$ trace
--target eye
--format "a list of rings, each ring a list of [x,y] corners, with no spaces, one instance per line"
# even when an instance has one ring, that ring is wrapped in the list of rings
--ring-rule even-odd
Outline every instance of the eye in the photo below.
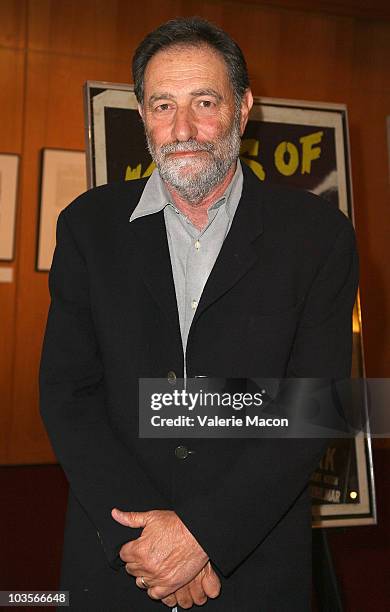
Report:
[[[199,103],[202,108],[211,108],[216,105],[215,104],[215,103],[210,100],[201,100]]]
[[[208,98],[201,98],[196,101],[195,112],[201,116],[208,116],[212,115],[213,116],[217,113],[218,109],[218,105],[216,100]]]
[[[165,112],[169,110],[170,108],[170,107],[169,103],[162,103],[154,108],[154,111],[157,112]]]

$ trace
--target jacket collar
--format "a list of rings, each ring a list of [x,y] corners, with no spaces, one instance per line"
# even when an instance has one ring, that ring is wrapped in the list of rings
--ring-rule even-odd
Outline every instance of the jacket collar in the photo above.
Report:
[[[190,334],[204,310],[239,281],[246,272],[254,265],[258,258],[254,243],[263,230],[263,215],[261,195],[261,183],[247,166],[243,164],[244,179],[242,195],[230,229],[205,286],[191,326]],[[128,223],[129,243],[144,282],[166,316],[174,331],[180,336],[180,329],[175,290],[163,211],[135,219],[132,223]]]

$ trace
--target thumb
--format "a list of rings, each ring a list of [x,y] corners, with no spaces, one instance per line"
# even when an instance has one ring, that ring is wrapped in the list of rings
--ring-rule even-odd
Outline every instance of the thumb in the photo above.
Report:
[[[219,578],[213,569],[209,561],[203,569],[204,575],[202,581],[202,586],[205,593],[209,598],[214,598],[218,597],[221,589],[221,584]]]
[[[111,513],[112,518],[119,523],[124,526],[132,528],[141,528],[145,527],[147,520],[147,513],[143,512],[135,512],[131,511],[127,512],[114,508]]]

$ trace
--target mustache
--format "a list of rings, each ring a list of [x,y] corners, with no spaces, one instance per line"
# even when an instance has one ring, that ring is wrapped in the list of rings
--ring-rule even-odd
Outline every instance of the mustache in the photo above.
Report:
[[[175,142],[163,145],[159,149],[160,153],[165,154],[175,153],[180,152],[190,152],[204,151],[209,152],[215,149],[215,145],[211,142],[198,142],[194,140],[182,142]]]

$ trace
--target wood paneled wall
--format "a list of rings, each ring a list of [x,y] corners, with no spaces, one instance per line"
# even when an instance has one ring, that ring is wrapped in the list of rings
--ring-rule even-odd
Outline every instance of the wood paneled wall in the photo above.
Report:
[[[385,124],[386,115],[390,115],[390,21],[376,19],[383,12],[362,17],[362,2],[358,3],[356,14],[350,1],[315,3],[303,2],[246,2],[151,0],[146,4],[123,0],[1,0],[0,5],[0,151],[21,154],[16,257],[12,264],[0,263],[1,267],[13,267],[13,283],[0,283],[0,463],[35,463],[52,461],[54,457],[39,419],[37,377],[42,338],[49,300],[46,273],[34,271],[39,206],[40,150],[45,147],[84,149],[82,86],[87,79],[128,82],[130,78],[130,59],[136,45],[145,34],[162,22],[175,16],[198,14],[216,22],[234,36],[246,54],[255,95],[346,103],[349,109],[356,225],[361,255],[361,294],[367,374],[372,377],[390,377],[390,281],[389,250],[390,239],[389,176]],[[373,4],[373,10],[385,6],[379,1]]]

